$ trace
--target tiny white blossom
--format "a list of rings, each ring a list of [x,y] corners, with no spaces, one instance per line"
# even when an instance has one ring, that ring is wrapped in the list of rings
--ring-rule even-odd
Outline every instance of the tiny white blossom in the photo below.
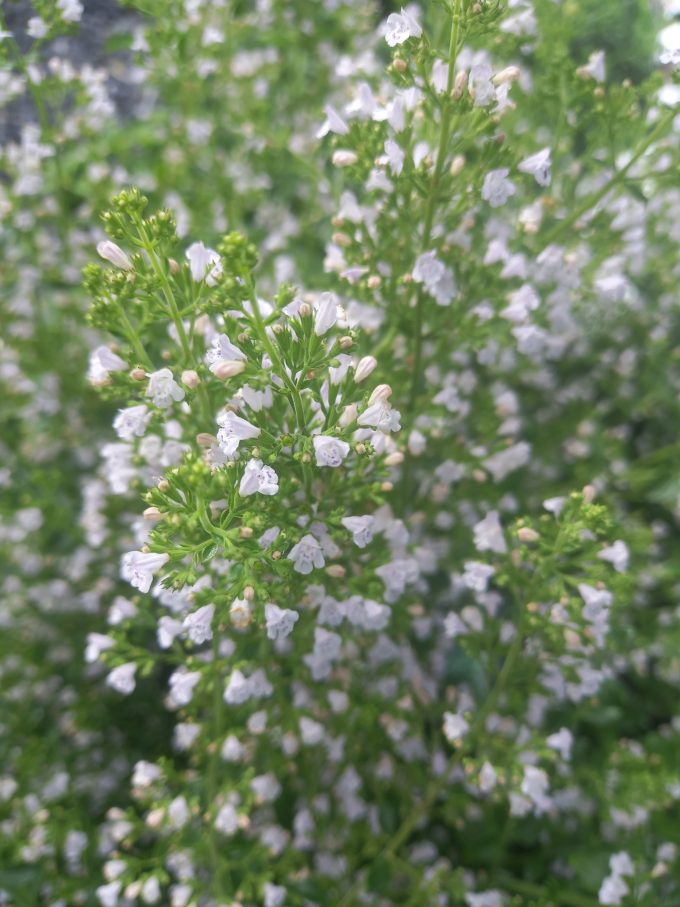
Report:
[[[212,622],[215,612],[215,608],[214,604],[207,604],[184,618],[183,625],[190,640],[199,645],[212,639]]]
[[[132,270],[133,266],[132,262],[125,252],[115,243],[108,240],[98,243],[96,248],[100,257],[117,267],[123,270]]]
[[[283,886],[273,884],[269,882],[265,883],[263,892],[264,896],[264,907],[282,907],[286,899],[287,893],[287,889]]]
[[[248,700],[252,694],[252,690],[250,682],[239,669],[235,669],[231,674],[224,693],[224,699],[227,704],[234,705],[242,704]]]
[[[83,4],[78,0],[57,0],[57,6],[65,22],[79,22],[82,17],[84,10]]]
[[[87,377],[89,381],[95,384],[99,384],[105,382],[108,378],[110,372],[115,371],[122,371],[128,369],[128,364],[120,357],[105,346],[99,346],[90,355],[88,373]]]
[[[388,402],[379,400],[367,407],[357,420],[358,425],[370,427],[378,429],[386,433],[399,431],[400,427],[400,413],[392,408]]]
[[[504,538],[499,516],[497,511],[490,511],[485,518],[478,522],[473,528],[474,536],[474,544],[478,551],[491,551],[500,554],[505,554],[507,551],[507,545]]]
[[[317,337],[323,336],[337,322],[337,309],[338,305],[337,298],[332,292],[325,292],[320,295],[318,299],[314,304],[314,332]]]
[[[232,836],[238,831],[239,825],[238,813],[235,807],[232,803],[226,803],[219,811],[215,820],[215,828],[221,833],[227,836]]]
[[[598,558],[611,563],[614,568],[617,572],[626,572],[629,560],[629,550],[624,541],[617,540],[610,546],[605,548],[598,552]]]
[[[528,157],[519,164],[517,169],[521,172],[533,175],[536,181],[539,185],[544,187],[550,185],[551,179],[551,152],[550,148],[545,148],[540,151]]]
[[[386,23],[386,28],[385,39],[388,45],[392,47],[403,44],[410,38],[419,38],[422,33],[422,29],[417,21],[408,13],[402,8],[401,13],[393,13],[388,16]]]
[[[272,468],[264,465],[262,460],[256,459],[250,459],[246,465],[239,486],[239,492],[240,496],[245,497],[258,493],[269,496],[277,494],[279,489],[278,482],[278,476]]]
[[[362,516],[353,516],[342,518],[342,525],[353,534],[353,542],[360,548],[364,548],[372,541],[373,537],[375,518],[371,515],[366,515]]]
[[[201,679],[201,675],[200,671],[189,672],[182,668],[178,668],[169,678],[170,697],[173,703],[178,706],[185,706],[192,700],[195,687]]]
[[[131,551],[123,555],[121,563],[121,576],[135,588],[139,589],[142,593],[147,593],[150,589],[153,577],[170,559],[167,553],[149,553],[138,551]]]
[[[311,534],[306,534],[300,540],[291,550],[288,555],[288,559],[293,561],[296,572],[306,575],[312,572],[313,568],[323,568],[325,565],[325,561],[321,547],[318,541]]]
[[[185,396],[185,392],[174,380],[171,370],[167,368],[163,368],[149,375],[149,382],[145,396],[151,397],[154,405],[163,408],[167,408],[171,406],[173,401],[178,402],[182,401]]]
[[[219,254],[215,250],[208,248],[201,242],[197,242],[189,246],[185,253],[189,263],[191,275],[194,281],[199,282],[204,280],[208,286],[215,286],[222,273],[222,268]]]
[[[113,669],[108,675],[106,679],[106,684],[121,694],[128,695],[134,691],[136,684],[135,677],[137,666],[135,663],[130,662],[121,665]]]
[[[253,439],[259,437],[261,433],[261,429],[231,411],[228,411],[217,416],[217,422],[220,427],[217,433],[217,440],[221,450],[228,456],[232,456],[236,451],[241,441]]]
[[[491,207],[500,207],[504,205],[510,197],[514,195],[516,191],[514,184],[508,179],[509,169],[505,168],[500,168],[491,171],[485,176],[481,194],[482,199],[488,202]]]
[[[274,640],[287,637],[292,631],[295,624],[299,620],[299,615],[296,611],[289,609],[282,609],[271,603],[265,604],[265,617],[267,633],[268,638]]]
[[[213,373],[222,362],[246,361],[246,356],[238,347],[234,345],[226,334],[218,334],[213,340],[212,345],[205,355],[205,362]]]
[[[113,427],[117,434],[122,440],[131,441],[136,437],[143,437],[152,414],[144,404],[141,404],[120,410],[113,423]]]
[[[621,876],[614,875],[605,878],[602,883],[598,893],[598,902],[605,907],[617,907],[622,904],[623,899],[627,896],[630,890],[627,884]]]
[[[391,172],[398,176],[402,173],[405,157],[405,153],[401,147],[392,139],[385,140],[384,149]]]
[[[317,466],[336,468],[340,466],[349,453],[350,449],[350,445],[346,442],[340,439],[329,436],[318,435],[313,438],[313,444],[315,452]]]
[[[445,712],[443,729],[446,739],[451,743],[460,740],[469,730],[469,724],[463,716],[449,712]]]

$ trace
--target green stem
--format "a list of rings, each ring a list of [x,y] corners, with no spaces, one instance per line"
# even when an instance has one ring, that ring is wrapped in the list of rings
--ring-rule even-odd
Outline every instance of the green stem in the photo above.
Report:
[[[542,250],[552,243],[564,232],[569,229],[586,213],[596,205],[616,186],[624,180],[630,170],[644,154],[653,143],[663,135],[678,113],[671,109],[659,121],[654,129],[640,144],[626,165],[620,170],[598,190],[583,200],[571,213],[543,238],[538,251]]]
[[[563,890],[555,890],[536,884],[514,878],[501,872],[496,877],[497,884],[511,891],[540,899],[541,903],[547,904],[551,902],[569,907],[598,907],[598,901],[593,898]]]
[[[140,364],[143,364],[149,371],[153,372],[155,367],[145,349],[139,337],[122,305],[118,305],[121,323],[126,332],[126,336],[136,355]]]
[[[209,820],[210,824],[208,835],[208,840],[213,866],[213,891],[218,903],[224,903],[226,896],[222,882],[222,871],[219,833],[215,826],[215,816],[211,814],[219,789],[220,749],[218,744],[222,734],[223,716],[223,701],[219,663],[220,654],[219,647],[220,637],[216,626],[213,633],[212,650],[213,697],[212,708],[212,722],[213,726],[212,741],[214,749],[211,755],[208,773],[206,793],[206,813],[210,816]]]

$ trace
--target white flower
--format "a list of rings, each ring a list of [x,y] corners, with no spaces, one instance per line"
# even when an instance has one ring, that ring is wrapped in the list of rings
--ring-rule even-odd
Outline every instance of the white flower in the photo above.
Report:
[[[505,554],[507,551],[507,545],[504,538],[499,516],[497,511],[490,511],[484,519],[479,522],[473,527],[474,537],[474,544],[478,551],[492,551],[499,554]]]
[[[489,579],[495,574],[495,568],[489,565],[476,561],[465,561],[464,566],[463,581],[469,590],[484,593],[487,589]]]
[[[463,737],[469,730],[469,724],[463,716],[449,712],[444,712],[444,723],[443,728],[444,734],[449,743],[453,743]]]
[[[484,460],[482,464],[492,475],[495,481],[502,481],[508,474],[526,464],[530,461],[531,455],[531,446],[526,442],[520,442],[492,455]]]
[[[154,763],[142,760],[135,763],[131,783],[133,788],[138,788],[145,789],[150,787],[153,783],[161,778],[162,774],[160,767]]]
[[[627,570],[629,558],[629,550],[624,541],[617,540],[612,545],[601,550],[597,555],[599,559],[606,561],[612,564],[615,570],[619,572],[623,572]]]
[[[154,405],[164,409],[171,406],[173,401],[178,402],[183,400],[185,396],[185,392],[174,380],[171,370],[167,368],[163,368],[149,375],[149,383],[146,392],[146,396],[151,397]]]
[[[245,354],[236,346],[232,343],[226,334],[219,334],[213,340],[212,345],[205,355],[205,362],[209,367],[213,374],[222,362],[237,362],[246,360]]]
[[[251,683],[239,669],[235,669],[231,674],[224,693],[224,700],[227,704],[234,705],[244,704],[250,697],[252,693]]]
[[[620,851],[610,857],[609,866],[611,873],[616,876],[633,876],[635,873],[634,865],[629,854],[624,851]]]
[[[304,575],[311,573],[314,568],[323,568],[325,565],[325,561],[321,547],[318,541],[310,534],[306,534],[300,540],[291,550],[288,555],[288,559],[293,561],[295,571]]]
[[[400,413],[396,410],[392,409],[391,405],[386,401],[378,400],[367,408],[357,419],[357,423],[361,426],[366,426],[378,429],[386,433],[398,431],[401,427],[400,422]]]
[[[445,269],[444,264],[437,259],[436,252],[432,250],[419,255],[412,271],[413,280],[419,283],[424,284],[428,289],[433,286],[443,277]]]
[[[96,895],[102,907],[116,907],[122,887],[122,883],[119,879],[96,888]]]
[[[178,668],[169,678],[170,697],[173,703],[178,706],[185,706],[192,700],[195,687],[201,679],[201,675],[200,671],[189,672],[182,668]]]
[[[342,518],[342,525],[353,534],[353,542],[360,548],[364,548],[373,540],[375,518],[371,515],[365,515],[363,516],[353,516]]]
[[[326,115],[326,120],[318,130],[315,136],[319,139],[324,137],[329,133],[334,133],[340,135],[345,135],[349,133],[349,128],[345,122],[331,105],[327,105],[323,108]]]
[[[231,803],[226,803],[219,811],[215,820],[215,827],[218,831],[227,836],[232,836],[238,831],[239,825],[238,814],[235,806]]]
[[[245,497],[257,493],[270,496],[277,494],[279,489],[278,482],[278,476],[272,468],[264,465],[262,460],[256,459],[250,459],[246,465],[244,471],[239,487],[239,492],[240,496]]]
[[[84,12],[83,4],[78,0],[57,0],[57,6],[65,22],[79,22]]]
[[[131,551],[123,555],[121,563],[121,576],[135,588],[139,589],[142,593],[147,593],[150,588],[154,574],[158,572],[170,559],[167,553],[149,553],[138,551]]]
[[[87,376],[89,381],[95,384],[99,384],[106,381],[111,371],[122,371],[128,369],[128,364],[120,357],[105,346],[99,346],[90,354],[88,374]]]
[[[624,897],[626,897],[630,890],[626,882],[619,876],[613,875],[604,879],[598,893],[598,900],[601,905],[613,905],[616,907],[622,903]]]
[[[116,243],[107,240],[99,243],[96,248],[100,257],[117,267],[124,270],[133,270],[133,265],[130,259],[127,255]]]
[[[182,622],[168,616],[162,616],[159,620],[157,628],[157,639],[159,648],[166,649],[171,647],[175,638],[183,632],[184,627]]]
[[[286,899],[287,891],[285,887],[267,882],[265,883],[263,892],[264,896],[264,907],[282,907]]]
[[[135,678],[137,667],[135,663],[129,662],[114,668],[108,675],[106,679],[106,684],[121,694],[128,695],[134,691],[136,683]]]
[[[385,40],[390,47],[403,44],[410,38],[419,38],[422,33],[422,29],[417,21],[402,8],[401,13],[393,13],[388,16],[386,26]]]
[[[235,735],[231,734],[225,738],[221,751],[221,757],[224,761],[233,763],[241,760],[246,752],[245,748]]]
[[[397,176],[401,174],[405,158],[405,153],[401,147],[392,139],[385,140],[384,148],[387,158],[390,170]]]
[[[320,435],[313,438],[313,444],[315,452],[317,466],[336,468],[340,466],[349,453],[350,449],[350,445],[346,442],[340,439],[329,436],[324,436]]]
[[[527,158],[519,164],[517,169],[521,172],[533,175],[536,181],[539,185],[544,187],[549,185],[551,181],[551,152],[550,148],[545,148]]]
[[[49,32],[49,27],[45,21],[39,16],[29,18],[26,31],[29,37],[36,39],[40,39],[46,36]]]
[[[189,263],[191,275],[194,281],[199,282],[204,280],[208,286],[215,286],[219,278],[222,274],[222,268],[219,254],[215,250],[208,248],[201,242],[197,242],[189,246],[185,253]]]
[[[332,292],[325,292],[320,295],[318,299],[314,304],[314,332],[317,337],[323,336],[336,323],[337,317],[337,297]]]
[[[142,437],[146,430],[147,425],[152,416],[152,414],[144,404],[139,405],[120,410],[113,423],[113,427],[117,434],[122,440],[131,441],[136,437]]]
[[[268,638],[274,640],[287,637],[292,631],[295,624],[299,620],[299,615],[296,611],[289,609],[282,609],[271,603],[265,604],[265,617],[267,633]]]
[[[549,786],[549,782],[548,777],[545,771],[537,767],[528,764],[524,769],[524,776],[521,787],[521,792],[531,800],[537,813],[545,812],[550,806],[551,802],[547,793]]]
[[[209,604],[202,607],[185,617],[183,622],[183,626],[190,640],[199,645],[211,639],[213,635],[211,626],[215,610],[214,604]]]
[[[573,734],[565,727],[561,727],[559,731],[551,735],[546,738],[546,743],[548,747],[557,751],[564,760],[570,759],[573,742]]]
[[[180,795],[169,804],[167,812],[167,817],[169,826],[174,829],[179,829],[185,826],[190,820],[191,814],[185,797]]]
[[[500,168],[491,171],[485,176],[481,194],[482,199],[488,202],[492,208],[499,207],[505,204],[509,198],[515,194],[516,190],[514,185],[508,178],[509,168]]]
[[[492,103],[496,97],[494,86],[492,80],[493,73],[490,64],[483,62],[472,66],[468,80],[468,88],[474,100],[474,107],[484,107]]]
[[[221,450],[228,456],[233,456],[242,440],[248,440],[260,437],[261,429],[231,411],[227,411],[217,417],[217,422],[220,428],[216,435]]]
[[[85,651],[85,659],[86,663],[92,663],[98,660],[102,652],[115,646],[115,641],[109,636],[97,633],[88,633],[87,638],[87,643]]]
[[[497,773],[492,765],[487,761],[485,761],[479,773],[479,789],[484,793],[488,793],[495,788],[497,781]]]
[[[590,77],[599,82],[604,82],[606,77],[605,56],[604,51],[600,50],[590,54],[588,63],[577,70],[578,74]]]

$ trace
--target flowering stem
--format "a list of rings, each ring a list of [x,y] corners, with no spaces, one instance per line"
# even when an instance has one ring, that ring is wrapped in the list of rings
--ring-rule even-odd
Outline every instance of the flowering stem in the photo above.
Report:
[[[225,896],[221,875],[221,860],[219,834],[215,826],[215,817],[209,814],[214,805],[218,791],[220,755],[219,740],[222,734],[223,712],[223,700],[219,667],[220,650],[219,645],[219,633],[216,625],[213,635],[212,648],[213,696],[212,708],[213,736],[212,744],[213,750],[211,755],[207,782],[206,811],[209,816],[210,827],[208,834],[209,844],[213,866],[213,882],[214,894],[220,904]]]
[[[496,877],[497,883],[511,891],[540,899],[542,903],[552,902],[570,907],[598,907],[598,901],[586,896],[562,890],[551,890],[546,887],[517,879],[502,873]]]

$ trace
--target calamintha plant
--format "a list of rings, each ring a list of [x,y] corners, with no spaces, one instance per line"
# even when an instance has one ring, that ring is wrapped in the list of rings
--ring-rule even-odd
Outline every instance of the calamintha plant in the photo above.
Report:
[[[676,521],[677,317],[678,94],[672,58],[641,82],[609,75],[607,54],[580,45],[577,13],[592,16],[592,5],[544,0],[444,0],[392,11],[373,33],[368,9],[346,35],[352,4],[186,4],[186,29],[165,20],[154,50],[165,63],[178,41],[178,70],[158,68],[160,133],[172,128],[174,91],[199,161],[216,167],[216,201],[209,219],[204,182],[191,192],[194,161],[181,140],[165,161],[188,174],[184,187],[161,169],[149,188],[124,188],[108,204],[96,245],[100,261],[85,266],[91,382],[113,417],[113,430],[88,422],[98,459],[85,456],[81,547],[59,555],[69,571],[50,599],[73,587],[82,611],[103,614],[87,637],[85,663],[62,707],[59,771],[47,779],[41,752],[38,786],[14,752],[0,789],[9,837],[6,902],[21,904],[23,871],[35,903],[197,907],[409,905],[484,907],[678,904],[678,732]],[[324,76],[317,120],[290,131],[307,79],[277,29],[335,29],[332,72],[312,58]],[[244,90],[234,127],[193,117],[183,74],[194,73],[188,47],[225,48],[234,82],[209,81],[222,64],[210,51],[202,64],[206,109]],[[21,665],[30,663],[33,701],[42,703],[60,659],[38,672],[41,647],[32,642],[3,664],[15,702]],[[272,201],[232,163],[224,178],[222,144],[272,170]],[[45,518],[21,498],[8,540],[26,560],[25,541]],[[17,577],[7,584],[9,627],[25,601],[36,609],[28,628],[50,623]],[[106,753],[92,700],[103,700],[119,754]],[[260,21],[277,49],[250,49]],[[51,621],[55,648],[69,623]],[[236,87],[263,65],[276,72]],[[159,204],[171,191],[178,213]]]

